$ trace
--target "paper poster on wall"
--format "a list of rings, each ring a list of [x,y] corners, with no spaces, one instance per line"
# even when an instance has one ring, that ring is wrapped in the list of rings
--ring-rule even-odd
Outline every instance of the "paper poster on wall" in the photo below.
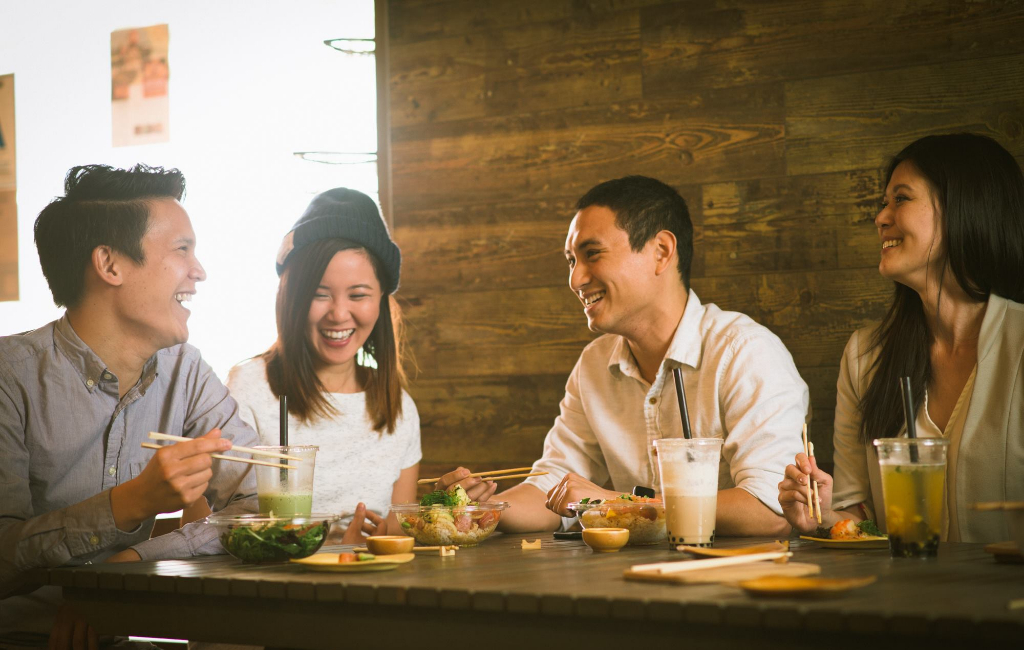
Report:
[[[113,147],[165,142],[169,141],[168,50],[169,37],[168,24],[147,27],[118,30],[111,33],[111,80]]]
[[[14,79],[14,74],[0,75],[0,301],[18,300],[18,255],[16,185]]]

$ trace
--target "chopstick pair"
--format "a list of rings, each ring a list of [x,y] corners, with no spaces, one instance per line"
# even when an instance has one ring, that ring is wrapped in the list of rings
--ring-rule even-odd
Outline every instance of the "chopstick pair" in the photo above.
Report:
[[[533,467],[522,467],[502,470],[496,470],[473,473],[469,474],[467,478],[472,477],[478,477],[485,481],[494,481],[506,479],[525,478],[535,476],[539,476],[548,474],[548,472],[518,473],[519,472],[529,472]],[[434,478],[429,478],[419,479],[417,483],[420,484],[434,483],[441,479],[439,476]]]
[[[256,465],[275,467],[289,470],[298,468],[294,465],[275,463],[253,459],[249,459],[219,454],[210,454],[213,458]],[[301,458],[273,452],[240,446],[233,446],[231,450],[251,454],[291,460],[301,461]],[[176,436],[155,432],[149,432],[149,438],[156,440],[161,440],[177,442],[185,442],[195,440],[187,437]],[[163,446],[153,443],[143,442],[141,446],[148,449],[159,449]]]
[[[819,491],[818,493],[818,484],[816,480],[810,480],[807,485],[808,514],[820,525],[822,522]],[[813,447],[813,443],[808,440],[806,422],[803,426],[802,436],[805,454],[810,459],[814,457]]]

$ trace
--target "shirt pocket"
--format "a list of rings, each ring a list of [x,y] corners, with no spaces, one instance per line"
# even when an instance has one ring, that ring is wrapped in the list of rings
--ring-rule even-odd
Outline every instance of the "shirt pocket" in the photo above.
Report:
[[[129,479],[134,479],[138,477],[142,472],[148,463],[148,461],[144,462],[133,462],[129,463]]]

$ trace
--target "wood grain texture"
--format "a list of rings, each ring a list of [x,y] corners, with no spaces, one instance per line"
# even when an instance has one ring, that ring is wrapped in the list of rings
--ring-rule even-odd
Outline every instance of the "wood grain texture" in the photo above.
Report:
[[[974,2],[967,0],[895,3],[885,0],[785,0],[770,2],[721,0],[712,2],[680,2],[645,8],[641,12],[644,59],[644,93],[646,97],[672,96],[692,87],[717,87],[784,80],[821,78],[848,73],[975,59],[999,53],[1024,51],[1024,36],[1018,27],[1024,18],[1024,7],[1014,2]]]
[[[781,337],[810,388],[813,436],[822,465],[830,464],[836,378],[843,349],[852,331],[881,317],[893,286],[878,275],[878,242],[873,226],[887,157],[923,134],[967,130],[990,134],[1024,161],[1024,3],[960,0],[895,3],[878,0],[815,0],[672,2],[665,0],[563,0],[483,3],[466,0],[391,0],[390,11],[394,231],[405,261],[400,298],[406,306],[411,348],[422,368],[411,386],[423,416],[424,467],[455,462],[484,468],[530,464],[556,412],[562,386],[581,350],[594,336],[566,285],[567,271],[561,250],[576,199],[598,182],[630,174],[652,175],[678,188],[690,206],[695,229],[694,288],[703,301],[748,314]]]
[[[452,559],[423,554],[392,571],[380,573],[325,573],[283,564],[245,565],[226,555],[175,561],[121,563],[32,570],[30,581],[64,587],[64,596],[101,634],[116,633],[283,647],[332,649],[338,647],[335,630],[345,628],[348,645],[372,645],[384,628],[399,638],[415,638],[426,629],[460,630],[459,634],[492,639],[491,646],[506,648],[536,647],[539,637],[555,646],[576,647],[582,627],[607,626],[587,647],[617,649],[636,642],[638,625],[643,628],[643,642],[654,647],[675,647],[682,635],[695,647],[766,648],[781,650],[794,647],[793,634],[813,632],[836,637],[830,649],[901,648],[932,644],[1012,647],[1024,630],[1024,614],[1005,605],[1019,594],[1019,567],[995,564],[980,544],[944,543],[937,558],[928,562],[893,562],[885,551],[839,552],[794,540],[798,561],[821,565],[823,575],[840,578],[879,575],[881,579],[868,587],[813,600],[786,598],[766,601],[726,584],[687,588],[622,580],[623,571],[635,564],[682,559],[662,546],[626,547],[617,553],[597,556],[580,541],[562,541],[545,534],[494,535],[474,548],[462,548]],[[426,650],[450,648],[452,640],[444,635],[426,635],[418,646]],[[718,539],[715,547],[747,546],[771,539]],[[539,550],[522,551],[520,540],[542,540]]]
[[[413,225],[397,227],[393,234],[404,255],[402,294],[407,297],[436,292],[469,291],[547,287],[568,289],[568,268],[564,253],[565,238],[574,213],[574,199],[535,202],[524,200],[498,204],[464,206],[460,209],[439,209],[405,213],[403,221]],[[694,228],[695,253],[691,268],[692,276],[702,275],[704,266],[703,232],[701,222],[701,188],[697,186],[678,187],[689,207]]]
[[[877,167],[915,139],[930,134],[968,131],[992,136],[1018,158],[1024,153],[1024,53],[1006,56],[897,69],[879,72],[863,72],[820,79],[793,82],[786,85],[787,174],[801,174]]]

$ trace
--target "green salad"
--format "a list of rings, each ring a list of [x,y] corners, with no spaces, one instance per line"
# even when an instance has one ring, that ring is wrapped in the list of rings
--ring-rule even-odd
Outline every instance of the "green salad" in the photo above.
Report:
[[[307,557],[316,552],[324,542],[330,526],[330,521],[317,521],[301,524],[281,521],[251,526],[241,525],[231,526],[221,535],[221,542],[230,554],[248,563],[274,562]]]

